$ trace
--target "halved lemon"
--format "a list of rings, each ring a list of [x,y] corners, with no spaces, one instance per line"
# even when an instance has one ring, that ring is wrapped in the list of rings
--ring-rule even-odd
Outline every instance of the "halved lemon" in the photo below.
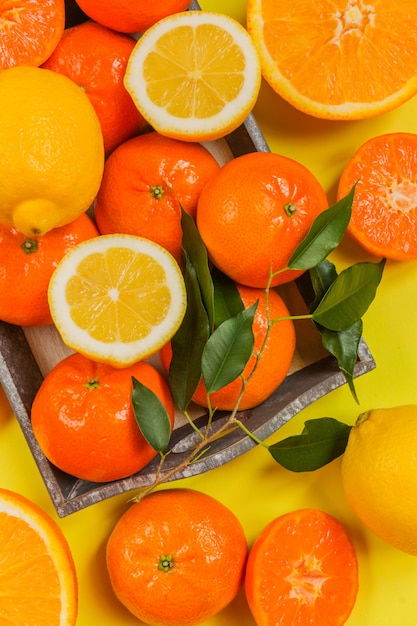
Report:
[[[176,261],[165,249],[151,241],[137,236],[121,234],[101,236],[82,242],[68,252],[57,266],[49,284],[48,297],[52,318],[65,344],[74,350],[83,354],[94,360],[118,367],[126,367],[153,354],[169,340],[180,325],[186,309],[186,289],[181,271]]]
[[[193,10],[174,14],[157,22],[139,38],[128,62],[124,84],[142,115],[154,129],[164,135],[178,139],[193,141],[205,141],[217,139],[231,132],[240,125],[251,111],[257,99],[261,82],[260,61],[255,47],[245,28],[231,17],[215,12]]]
[[[15,492],[0,488],[0,533],[1,547],[0,570],[0,612],[2,624],[36,624],[36,626],[74,626],[77,618],[78,595],[75,565],[66,539],[57,525],[46,513],[31,501]]]

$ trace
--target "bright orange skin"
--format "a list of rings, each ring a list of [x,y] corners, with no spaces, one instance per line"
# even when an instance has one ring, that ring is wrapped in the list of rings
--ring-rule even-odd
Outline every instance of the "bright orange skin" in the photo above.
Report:
[[[397,132],[373,137],[360,146],[344,168],[338,187],[338,199],[347,195],[356,182],[352,210],[352,215],[347,231],[358,244],[372,255],[403,261],[417,260],[417,134]]]
[[[136,378],[157,395],[167,410],[172,428],[174,421],[174,404],[167,382],[156,369],[146,362],[139,362],[129,367],[121,369],[97,363],[79,354],[75,353],[59,362],[45,378],[35,398],[32,408],[32,427],[39,444],[46,457],[61,470],[78,478],[95,482],[105,482],[120,479],[138,472],[158,454],[144,439],[135,420],[132,401],[132,377]]]
[[[220,168],[213,156],[201,145],[167,138],[154,131],[132,138],[117,148],[106,161],[101,186],[96,200],[95,213],[97,224],[101,234],[124,233],[142,236],[162,245],[180,262],[181,256],[182,231],[181,224],[181,207],[191,215],[195,214],[198,199],[205,184]]]
[[[107,546],[107,565],[111,583],[118,599],[137,617],[146,623],[167,626],[190,626],[201,623],[216,614],[231,602],[241,588],[247,556],[247,543],[242,526],[232,511],[211,496],[189,489],[165,489],[151,494],[132,506],[118,521],[109,538]],[[160,562],[171,555],[172,566],[165,571],[157,568]]]
[[[146,128],[147,124],[133,102],[123,83],[123,79],[129,57],[137,41],[128,35],[115,32],[102,25],[88,21],[65,30],[61,39],[54,51],[42,67],[52,70],[65,75],[84,89],[96,112],[102,129],[105,151],[107,155],[119,145]]]
[[[17,65],[40,66],[50,55],[58,43],[63,33],[65,24],[65,0],[9,0],[6,2],[2,2],[0,8],[0,70],[9,68]]]
[[[247,385],[239,405],[240,410],[252,408],[262,403],[275,391],[285,378],[290,368],[295,349],[296,339],[294,324],[292,320],[287,319],[274,324],[257,366],[256,372]],[[254,353],[260,350],[266,334],[268,321],[266,310],[266,290],[252,288],[239,285],[238,289],[245,308],[249,308],[254,302],[259,301],[253,324],[254,342]],[[235,408],[242,385],[240,377],[226,386],[210,395],[211,406],[220,410],[231,410]],[[269,293],[269,305],[270,319],[277,319],[290,315],[288,309],[279,294],[272,289]],[[202,406],[207,406],[207,394],[203,381],[201,381],[193,397],[193,401]],[[172,354],[170,342],[164,346],[160,352],[161,361],[168,372]],[[256,357],[252,354],[243,372],[244,377],[248,377],[255,365]]]
[[[325,626],[343,626],[354,608],[358,590],[358,566],[355,550],[351,540],[341,523],[331,515],[316,509],[305,509],[290,512],[275,519],[268,524],[256,539],[249,553],[245,579],[245,591],[249,606],[258,626]]]
[[[82,241],[98,236],[98,231],[93,222],[85,213],[78,218],[65,226],[53,229],[42,236],[28,238],[15,228],[0,225],[0,319],[9,323],[24,326],[38,326],[47,325],[52,323],[48,302],[47,291],[50,278],[57,265],[66,252]]]
[[[117,31],[128,33],[136,33],[143,32],[152,25],[164,17],[186,9],[190,5],[190,0],[165,0],[162,2],[156,2],[153,0],[140,0],[140,2],[132,2],[132,0],[100,0],[76,0],[80,8],[92,19],[104,25]]]
[[[287,157],[268,152],[256,152],[241,156],[227,163],[205,186],[199,199],[197,213],[197,226],[213,263],[228,276],[239,283],[254,287],[266,287],[272,266],[273,273],[286,268],[291,255],[307,233],[314,219],[328,207],[327,197],[320,183],[305,166]],[[276,275],[271,285],[283,284],[299,276],[302,272],[292,270]]]

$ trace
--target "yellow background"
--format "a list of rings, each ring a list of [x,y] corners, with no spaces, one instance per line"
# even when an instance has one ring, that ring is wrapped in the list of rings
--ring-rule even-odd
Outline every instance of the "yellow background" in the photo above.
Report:
[[[257,448],[223,467],[176,484],[200,490],[217,498],[233,510],[244,526],[249,545],[271,519],[289,510],[305,507],[318,507],[334,515],[344,524],[353,539],[359,559],[360,591],[354,611],[347,622],[348,626],[412,626],[417,620],[417,559],[396,550],[375,537],[361,524],[347,504],[342,490],[338,460],[314,473],[297,475],[286,471],[275,464],[265,450]],[[417,368],[416,292],[417,266],[414,262],[404,263],[388,262],[377,297],[364,319],[364,335],[377,363],[376,369],[355,381],[361,406],[355,404],[346,386],[336,390],[303,411],[271,438],[270,443],[300,431],[305,420],[315,417],[330,416],[352,424],[358,413],[373,407],[384,407],[417,402],[416,372]],[[76,564],[79,583],[79,626],[133,626],[139,622],[120,605],[111,592],[105,568],[105,542],[112,528],[125,509],[127,497],[123,495],[98,504],[63,519],[59,519],[3,392],[0,389],[0,450],[1,486],[17,491],[36,502],[57,521],[69,541]],[[385,132],[398,131],[417,132],[417,98],[395,111],[375,119],[353,122],[330,122],[311,118],[294,110],[263,84],[254,113],[271,149],[300,161],[316,175],[333,201],[338,178],[349,157],[366,139]],[[255,626],[242,592],[229,607],[208,622],[206,626]],[[246,3],[241,0],[206,0],[201,2],[202,8],[226,12],[244,24]],[[339,267],[361,260],[373,260],[347,238],[333,258]]]

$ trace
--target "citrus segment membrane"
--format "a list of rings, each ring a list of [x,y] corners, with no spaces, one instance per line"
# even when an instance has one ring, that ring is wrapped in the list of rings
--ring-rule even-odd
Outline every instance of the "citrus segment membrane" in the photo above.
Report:
[[[204,11],[186,11],[161,20],[142,35],[131,55],[125,77],[125,85],[143,116],[160,133],[174,138],[200,141],[216,139],[230,132],[243,122],[255,104],[260,86],[261,76],[259,59],[253,43],[246,30],[236,21],[225,15]]]
[[[52,317],[65,343],[70,347],[94,359],[117,366],[126,366],[155,352],[174,334],[184,315],[186,304],[185,286],[179,266],[171,255],[162,247],[146,239],[129,235],[104,235],[79,245],[70,252],[57,267],[49,285],[49,298]]]

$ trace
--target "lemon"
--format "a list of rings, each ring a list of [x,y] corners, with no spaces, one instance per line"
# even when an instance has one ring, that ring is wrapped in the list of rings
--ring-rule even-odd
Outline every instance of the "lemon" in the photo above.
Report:
[[[48,297],[52,318],[65,344],[71,348],[96,361],[110,364],[115,367],[126,367],[158,351],[172,336],[180,325],[186,309],[186,292],[182,273],[176,261],[164,248],[149,240],[131,235],[113,234],[96,237],[78,244],[65,255],[54,272],[49,284]]]
[[[67,77],[43,68],[23,66],[17,66],[0,72],[0,177],[2,182],[0,188],[0,223],[15,227],[27,236],[41,235],[56,227],[68,224],[88,209],[95,197],[101,182],[104,165],[104,150],[101,128],[95,112],[85,92]]]
[[[347,446],[342,459],[341,469],[343,485],[347,499],[361,521],[379,537],[402,551],[417,556],[417,405],[405,405],[391,408],[371,410],[361,415],[350,433]]]
[[[146,31],[138,40],[128,62],[124,83],[141,114],[155,130],[164,135],[177,139],[193,141],[207,141],[217,139],[231,132],[240,125],[251,111],[257,99],[261,82],[261,71],[259,57],[250,36],[240,23],[228,16],[214,12],[193,10],[177,13],[162,19]]]

